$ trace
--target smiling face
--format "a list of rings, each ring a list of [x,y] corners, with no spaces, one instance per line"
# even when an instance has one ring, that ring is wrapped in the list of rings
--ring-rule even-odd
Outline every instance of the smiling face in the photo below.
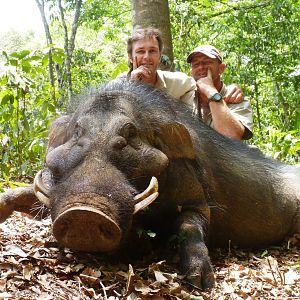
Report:
[[[220,75],[224,72],[226,64],[220,62],[217,58],[211,58],[201,53],[196,53],[193,57],[191,61],[191,74],[192,76],[196,81],[202,78],[207,76],[208,69],[210,69],[212,73],[212,77],[213,81],[221,80],[220,79]]]
[[[157,40],[154,36],[152,37],[146,38],[135,41],[132,45],[132,52],[128,55],[130,60],[132,61],[134,69],[135,69],[141,66],[145,66],[148,70],[149,69],[152,74],[156,76],[156,72],[158,68],[160,61],[161,53],[159,47],[159,45]]]

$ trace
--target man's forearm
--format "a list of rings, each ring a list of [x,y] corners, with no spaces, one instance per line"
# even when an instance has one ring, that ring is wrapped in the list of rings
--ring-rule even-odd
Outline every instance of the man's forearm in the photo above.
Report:
[[[231,112],[224,101],[224,100],[219,101],[221,102],[215,102],[211,101],[209,104],[211,112],[213,123],[213,128],[218,132],[223,135],[237,140],[241,140],[243,136],[245,129],[243,125]]]

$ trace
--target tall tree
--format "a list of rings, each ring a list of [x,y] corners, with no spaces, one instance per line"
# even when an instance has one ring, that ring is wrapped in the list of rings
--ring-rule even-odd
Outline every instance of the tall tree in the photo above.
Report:
[[[139,27],[145,27],[152,26],[159,29],[162,33],[163,44],[164,44],[162,60],[162,68],[168,69],[172,67],[173,57],[173,51],[171,31],[170,17],[168,0],[132,0],[132,16],[133,30]]]
[[[49,78],[53,91],[52,97],[55,98],[55,84],[54,71],[54,66],[52,54],[52,43],[53,45],[52,37],[50,32],[49,25],[47,21],[45,10],[45,0],[35,0],[41,15],[42,21],[44,28],[46,37],[47,45],[48,46],[50,47],[48,54],[49,63],[48,64],[49,74]]]
[[[62,6],[62,0],[58,0],[58,3],[60,14],[61,23],[63,27],[64,35],[64,47],[66,55],[65,64],[65,70],[67,81],[68,98],[70,99],[72,95],[72,86],[71,65],[71,61],[75,46],[75,39],[77,31],[79,24],[79,20],[82,3],[82,0],[75,0],[74,13],[73,21],[71,26],[70,35],[69,34],[67,25],[65,17],[65,12],[66,8]]]
[[[36,0],[37,5],[40,11],[40,12],[44,26],[47,42],[50,47],[49,56],[49,75],[51,83],[54,87],[53,63],[52,58],[52,51],[53,43],[52,38],[47,20],[45,13],[45,5],[47,4],[52,7],[58,7],[59,17],[61,26],[63,30],[64,38],[64,47],[65,55],[64,68],[64,72],[65,76],[62,75],[60,66],[56,65],[58,85],[61,91],[65,88],[67,89],[68,97],[70,99],[72,95],[72,86],[71,63],[73,54],[75,47],[75,39],[77,31],[79,24],[79,19],[81,11],[82,4],[82,0],[69,1],[67,0],[64,1],[60,0]],[[73,19],[71,22],[71,26],[69,26],[69,20],[65,17],[71,10],[73,13]],[[56,19],[55,13],[49,18]]]

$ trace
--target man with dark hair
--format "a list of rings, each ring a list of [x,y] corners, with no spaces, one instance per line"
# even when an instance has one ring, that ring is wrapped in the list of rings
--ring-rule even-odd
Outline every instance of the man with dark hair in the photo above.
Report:
[[[193,105],[196,86],[195,81],[184,73],[180,72],[173,72],[158,70],[163,47],[160,30],[150,27],[142,29],[137,29],[128,40],[127,45],[127,50],[130,68],[128,76],[131,80],[140,80],[155,87],[165,91],[175,98],[180,100],[191,106]]]
[[[245,139],[250,139],[252,136],[252,109],[247,99],[245,98],[239,103],[230,104],[224,99],[228,93],[228,89],[221,79],[221,76],[225,70],[226,66],[219,50],[210,45],[201,45],[196,48],[188,55],[187,60],[191,67],[191,75],[196,81],[198,93],[195,99],[194,113],[202,117],[203,121],[215,129],[215,130],[224,135],[238,140]]]

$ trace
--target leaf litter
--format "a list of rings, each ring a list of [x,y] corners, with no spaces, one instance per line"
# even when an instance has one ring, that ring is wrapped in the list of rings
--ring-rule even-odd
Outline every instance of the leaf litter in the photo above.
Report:
[[[90,299],[103,300],[117,300],[121,299],[132,300],[149,299],[153,300],[174,299],[195,300],[222,299],[300,299],[300,249],[287,242],[279,247],[258,250],[228,249],[215,249],[210,251],[216,279],[216,288],[204,292],[189,284],[172,263],[167,261],[156,261],[154,257],[149,257],[143,261],[133,261],[129,264],[109,261],[103,257],[93,254],[72,252],[68,249],[59,248],[51,233],[51,219],[35,220],[22,213],[14,213],[8,220],[0,225],[0,245],[1,249],[0,258],[0,299],[21,299],[54,300],[60,299],[85,300]]]

